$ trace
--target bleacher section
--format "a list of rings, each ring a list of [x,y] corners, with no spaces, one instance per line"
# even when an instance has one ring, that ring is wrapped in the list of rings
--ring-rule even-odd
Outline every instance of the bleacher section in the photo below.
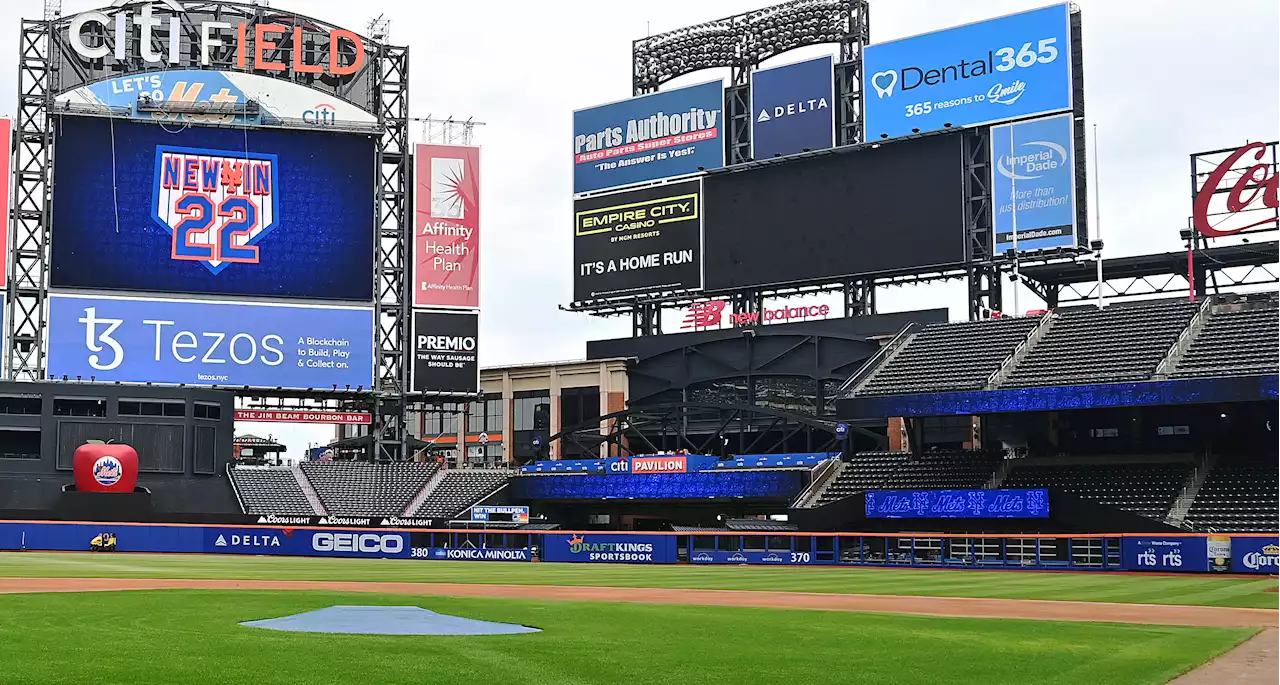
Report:
[[[300,466],[329,514],[344,515],[386,516],[399,515],[438,469],[438,464],[432,463],[370,464],[366,463],[306,461]]]
[[[1245,303],[1229,303],[1214,305],[1204,325],[1183,356],[1171,377],[1201,377],[1273,374],[1278,373],[1277,352],[1280,347],[1280,307],[1273,293],[1269,296]]]
[[[1084,307],[1061,312],[1043,337],[1018,364],[1002,386],[1008,388],[1051,386],[1148,380],[1153,376],[1160,363],[1200,307],[1199,303],[1177,300],[1130,306],[1114,306],[1103,309]]]
[[[1003,458],[1001,454],[967,451],[929,452],[914,460],[907,453],[865,452],[851,455],[836,478],[826,486],[814,506],[820,506],[863,491],[881,489],[948,489],[981,487],[989,481]]]
[[[287,467],[242,467],[227,469],[241,499],[246,514],[311,515],[315,514],[306,496],[301,489],[291,469]]]
[[[1083,463],[1071,463],[1065,460],[1047,463],[1027,460],[1014,464],[1001,486],[1007,488],[1047,488],[1061,490],[1103,505],[1111,506],[1158,520],[1165,518],[1191,472],[1192,463],[1185,462],[1101,463],[1093,460]]]
[[[992,375],[1039,323],[1039,318],[1025,317],[972,322],[936,324],[928,326],[913,336],[900,351],[873,373],[856,393],[860,395],[885,395],[982,389]]]
[[[1192,530],[1210,532],[1277,532],[1277,518],[1280,511],[1280,470],[1274,461],[1266,462],[1223,459],[1208,474],[1195,497],[1184,521],[1184,525]]]
[[[513,473],[503,470],[465,469],[445,472],[444,477],[419,508],[414,512],[414,516],[448,520],[453,519],[473,504],[488,495],[508,480]]]
[[[954,489],[979,488],[989,481],[1003,458],[1003,454],[982,452],[945,452],[941,453],[924,453],[919,459],[906,461],[886,478],[883,485],[884,489]]]

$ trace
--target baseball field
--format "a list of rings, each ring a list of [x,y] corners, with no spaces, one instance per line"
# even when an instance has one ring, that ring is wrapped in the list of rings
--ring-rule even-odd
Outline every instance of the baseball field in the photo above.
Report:
[[[1278,596],[1274,578],[956,571],[895,569],[627,566],[219,556],[2,553],[0,562],[0,682],[7,684],[84,683],[322,683],[371,685],[375,683],[887,683],[1165,683],[1219,656],[1267,628],[1274,643]],[[412,605],[456,616],[537,627],[543,632],[518,635],[426,637],[288,633],[243,627],[241,621],[280,617],[337,605]]]

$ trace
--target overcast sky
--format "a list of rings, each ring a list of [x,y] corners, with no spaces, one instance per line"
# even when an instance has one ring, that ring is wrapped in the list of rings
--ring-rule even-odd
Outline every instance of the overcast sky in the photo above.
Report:
[[[769,0],[648,0],[642,3],[563,0],[552,2],[423,2],[419,0],[270,0],[273,7],[296,11],[361,32],[378,11],[391,19],[391,42],[411,46],[410,116],[472,117],[485,123],[475,141],[482,146],[482,365],[582,358],[586,340],[628,335],[629,321],[560,312],[556,306],[571,300],[571,110],[630,96],[630,42],[636,38],[765,6]],[[1280,23],[1280,4],[1272,0],[1077,0],[1082,8],[1087,125],[1098,125],[1098,182],[1107,257],[1178,249],[1190,207],[1189,153],[1280,136],[1280,61],[1276,38]],[[1042,6],[1043,0],[871,0],[871,38],[875,43]],[[18,20],[42,16],[40,0],[0,1],[0,51],[14,66],[0,71],[0,113],[15,112]],[[949,306],[953,320],[966,316],[962,283],[882,291],[881,312]],[[283,436],[292,454],[333,434],[327,428],[244,425],[236,430]],[[105,0],[66,0],[63,15],[110,4]],[[1023,310],[1039,304],[1024,295]],[[1090,221],[1099,217],[1090,196]]]

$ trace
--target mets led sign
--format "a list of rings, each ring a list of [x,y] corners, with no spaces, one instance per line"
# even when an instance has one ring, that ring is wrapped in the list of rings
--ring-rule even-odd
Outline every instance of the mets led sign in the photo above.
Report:
[[[116,62],[127,64],[139,57],[148,64],[192,65],[197,54],[200,66],[208,66],[215,61],[211,55],[231,50],[236,68],[247,71],[286,72],[293,74],[324,74],[339,76],[354,74],[362,67],[366,58],[364,41],[352,31],[333,29],[319,39],[313,31],[304,31],[301,20],[291,26],[273,23],[256,23],[251,27],[244,21],[235,23],[211,20],[190,23],[190,35],[183,28],[186,9],[178,0],[158,0],[154,2],[80,13],[70,20],[67,40],[74,52],[86,60],[98,60],[113,56]],[[302,46],[310,42],[317,46],[317,54],[327,43],[329,56],[327,62],[306,63],[306,51],[286,46]],[[183,45],[184,37],[193,48],[187,50]],[[286,61],[280,56],[281,52],[292,57]],[[342,63],[344,53],[348,63]]]
[[[1071,49],[1068,6],[1063,4],[866,47],[864,64],[869,86],[865,100],[866,138],[872,140],[953,127],[973,126],[1069,109],[1072,105]]]

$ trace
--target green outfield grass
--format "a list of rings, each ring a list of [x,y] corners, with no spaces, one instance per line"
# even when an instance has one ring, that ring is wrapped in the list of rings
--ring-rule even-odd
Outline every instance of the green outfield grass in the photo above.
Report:
[[[709,685],[755,683],[892,683],[899,685],[984,682],[1079,685],[1134,685],[1164,683],[1248,638],[1251,630],[1003,620],[961,619],[787,610],[415,597],[360,593],[173,590],[105,593],[0,595],[0,681],[8,685],[45,685],[51,683],[139,684],[372,685],[408,683],[523,684],[661,683]],[[239,621],[277,617],[341,604],[410,604],[447,614],[535,626],[546,631],[538,634],[472,637],[358,636],[284,633],[238,626]]]
[[[1165,576],[1100,573],[1049,573],[1006,571],[933,570],[826,567],[667,566],[431,561],[421,560],[339,559],[252,556],[37,553],[0,553],[0,577],[105,577],[136,578],[361,580],[546,585],[761,590],[1091,601],[1268,608],[1277,608],[1276,580],[1203,575]]]

